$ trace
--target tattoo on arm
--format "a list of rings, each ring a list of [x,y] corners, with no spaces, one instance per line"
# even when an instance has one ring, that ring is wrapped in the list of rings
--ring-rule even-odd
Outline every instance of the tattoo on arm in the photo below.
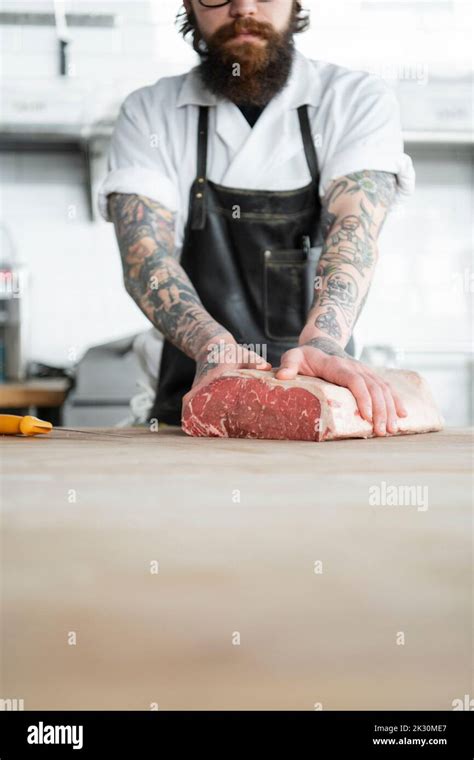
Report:
[[[321,330],[336,339],[340,339],[342,335],[340,326],[337,320],[337,315],[335,309],[330,306],[326,312],[320,314],[315,320],[314,324]]]
[[[175,215],[164,206],[146,197],[132,194],[112,193],[109,198],[110,215],[113,220],[123,265],[125,287],[142,311],[167,339],[192,358],[196,358],[207,341],[227,331],[212,318],[204,308],[192,283],[175,257],[174,242]]]
[[[377,240],[395,194],[396,176],[387,172],[371,171],[361,171],[343,177],[333,183],[324,199],[321,217],[321,230],[324,242],[316,273],[316,280],[318,284],[308,318],[308,324],[312,326],[313,332],[326,334],[343,346],[347,344],[367,297],[377,258]]]
[[[344,351],[338,343],[328,338],[320,337],[315,337],[305,343],[304,345],[308,345],[319,349],[330,355],[337,356],[341,358],[348,358],[352,359],[352,357]]]
[[[333,202],[343,194],[353,195],[362,192],[365,197],[370,201],[373,207],[380,205],[388,208],[393,201],[396,184],[396,177],[391,173],[379,171],[359,171],[341,178],[333,183],[326,197],[326,204],[329,209]]]
[[[218,361],[214,359],[204,358],[197,363],[196,373],[195,380],[199,380],[205,375],[212,370],[218,367],[219,365]]]

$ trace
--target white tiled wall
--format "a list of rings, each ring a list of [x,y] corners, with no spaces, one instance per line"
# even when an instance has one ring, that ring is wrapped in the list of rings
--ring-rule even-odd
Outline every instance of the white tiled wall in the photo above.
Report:
[[[32,359],[62,366],[72,363],[90,346],[145,329],[150,325],[123,289],[120,259],[112,225],[100,221],[90,222],[86,192],[84,163],[78,154],[7,153],[0,154],[1,195],[0,221],[8,225],[20,256],[30,273],[31,322],[29,335]],[[84,89],[100,87],[103,99],[107,94],[103,88],[109,85],[117,106],[129,91],[165,75],[189,68],[195,61],[194,53],[174,30],[173,23],[178,4],[174,2],[137,0],[88,2],[78,0],[65,3],[68,12],[117,13],[121,20],[117,28],[70,28],[73,39],[70,58],[73,82],[84,84]],[[38,81],[38,93],[57,76],[58,54],[55,32],[52,27],[8,27],[0,27],[1,62],[4,80],[18,89]],[[3,0],[0,7],[4,11],[53,11],[51,0]]]
[[[31,306],[31,358],[63,366],[74,362],[88,347],[145,329],[150,325],[123,289],[121,267],[112,225],[89,220],[83,163],[77,154],[17,154],[0,153],[2,182],[0,220],[9,227],[22,261],[30,270]],[[371,294],[356,330],[357,344],[391,344],[407,349],[466,351],[471,343],[472,298],[471,283],[473,174],[472,153],[469,149],[446,147],[410,150],[417,173],[417,193],[403,211],[392,213],[382,233],[380,259]],[[121,2],[77,2],[67,3],[68,10],[117,11],[123,19],[119,29],[75,29],[71,58],[76,79],[109,87],[119,102],[132,89],[170,73],[179,73],[195,63],[194,54],[172,27],[178,4],[168,0]],[[52,28],[0,28],[4,74],[10,82],[55,77],[57,60],[54,32]],[[353,58],[365,58],[370,27],[354,38],[353,3],[333,2],[331,14],[326,3],[308,3],[316,13],[312,34],[299,40],[298,45],[308,55],[350,64],[347,40],[354,39]],[[448,368],[427,370],[446,392],[443,405],[456,425],[466,421],[469,407],[464,390],[462,403],[456,404],[456,376],[465,359],[458,357]],[[1,10],[27,8],[51,10],[51,2],[4,2]],[[345,28],[346,44],[336,42]],[[458,28],[454,31],[460,40],[465,32]],[[416,358],[420,368],[424,359]]]
[[[63,366],[72,364],[89,346],[123,336],[146,327],[148,323],[123,289],[120,260],[111,225],[90,222],[85,187],[84,168],[77,154],[34,154],[27,156],[0,155],[0,172],[3,178],[2,218],[6,220],[22,260],[28,268],[31,306],[30,344],[32,359]]]
[[[179,4],[173,0],[101,0],[94,2],[83,0],[69,0],[66,4],[67,11],[73,13],[112,13],[118,17],[118,25],[112,28],[70,27],[71,40],[68,50],[71,76],[75,79],[92,79],[98,82],[109,82],[118,89],[117,95],[126,94],[132,87],[151,83],[161,76],[185,70],[195,63],[195,53],[178,35],[173,26]],[[7,80],[40,79],[56,76],[58,63],[56,33],[54,27],[7,26],[0,29],[0,44],[3,75]],[[11,11],[30,10],[52,12],[53,3],[40,0],[1,0],[0,9]]]

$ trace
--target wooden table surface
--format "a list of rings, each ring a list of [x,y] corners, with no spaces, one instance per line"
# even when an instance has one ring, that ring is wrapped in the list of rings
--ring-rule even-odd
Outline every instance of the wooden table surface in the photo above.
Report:
[[[46,378],[42,379],[31,379],[23,381],[9,381],[0,383],[0,408],[17,408],[33,406],[38,407],[57,407],[63,404],[66,398],[71,382],[66,378]]]
[[[1,438],[3,566],[2,698],[23,698],[25,709],[241,709],[428,709],[452,709],[452,701],[473,693],[471,666],[472,556],[472,430],[450,428],[440,433],[381,439],[316,443],[189,438],[176,428],[151,433],[145,429],[114,430],[120,437],[68,434],[58,428],[48,438]],[[368,496],[384,486],[418,486],[417,504],[375,505]]]

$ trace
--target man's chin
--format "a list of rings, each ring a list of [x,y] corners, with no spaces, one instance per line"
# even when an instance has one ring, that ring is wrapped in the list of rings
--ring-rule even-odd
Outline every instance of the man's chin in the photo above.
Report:
[[[265,104],[283,88],[287,81],[291,67],[294,48],[291,36],[272,39],[257,34],[247,37],[242,33],[216,45],[209,44],[208,50],[201,54],[200,74],[205,85],[211,92],[234,102],[244,102],[259,105]],[[237,63],[239,67],[238,73],[234,70]]]

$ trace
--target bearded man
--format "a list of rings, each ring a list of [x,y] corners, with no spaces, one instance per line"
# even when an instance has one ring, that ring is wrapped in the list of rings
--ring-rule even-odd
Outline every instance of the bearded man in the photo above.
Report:
[[[114,223],[128,293],[164,338],[155,400],[148,416],[166,424],[179,425],[183,409],[197,390],[224,372],[239,368],[277,369],[276,379],[286,380],[307,374],[351,389],[362,417],[373,423],[376,435],[397,432],[397,419],[406,412],[394,389],[354,356],[353,329],[365,303],[376,264],[378,235],[396,196],[412,192],[413,167],[403,148],[398,106],[391,88],[373,75],[305,57],[295,49],[295,36],[307,29],[309,17],[296,0],[186,0],[178,19],[182,35],[189,36],[201,62],[186,74],[159,79],[155,84],[134,90],[123,102],[109,150],[109,172],[100,189],[99,206],[105,219]]]

